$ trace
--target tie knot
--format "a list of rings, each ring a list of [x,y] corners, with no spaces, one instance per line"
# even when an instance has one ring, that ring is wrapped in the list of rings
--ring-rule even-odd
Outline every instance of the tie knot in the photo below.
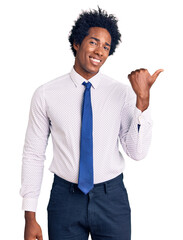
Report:
[[[89,82],[86,83],[86,82],[81,83],[87,88],[85,89],[90,89],[92,84]]]

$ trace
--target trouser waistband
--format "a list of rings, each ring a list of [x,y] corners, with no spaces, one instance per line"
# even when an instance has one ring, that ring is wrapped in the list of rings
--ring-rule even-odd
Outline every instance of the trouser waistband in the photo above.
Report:
[[[123,173],[121,173],[121,174],[114,178],[100,183],[94,184],[94,186],[92,190],[89,192],[96,192],[104,190],[106,193],[107,191],[107,189],[111,189],[115,187],[117,185],[123,184]],[[60,177],[55,174],[54,175],[54,183],[56,183],[60,185],[70,189],[73,192],[77,191],[76,190],[80,191],[80,190],[77,183],[70,182]]]

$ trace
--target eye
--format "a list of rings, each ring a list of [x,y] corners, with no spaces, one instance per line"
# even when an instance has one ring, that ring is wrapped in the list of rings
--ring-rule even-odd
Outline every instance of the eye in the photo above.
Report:
[[[109,49],[109,47],[105,46],[104,49],[108,51]]]
[[[90,41],[90,44],[95,45],[96,45],[96,42],[92,41]]]

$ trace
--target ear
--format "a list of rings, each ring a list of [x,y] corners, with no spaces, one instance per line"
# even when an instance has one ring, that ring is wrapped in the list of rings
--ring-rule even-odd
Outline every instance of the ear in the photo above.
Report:
[[[77,52],[80,46],[77,42],[76,44],[74,40],[73,45],[73,47]]]

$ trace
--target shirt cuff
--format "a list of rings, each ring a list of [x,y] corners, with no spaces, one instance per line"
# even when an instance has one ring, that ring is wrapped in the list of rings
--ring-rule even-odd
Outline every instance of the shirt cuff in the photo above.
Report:
[[[27,211],[37,212],[36,211],[37,207],[38,199],[30,198],[23,198],[22,205],[22,210]]]
[[[153,122],[152,123],[151,114],[150,107],[149,107],[145,110],[143,112],[139,109],[136,107],[135,108],[135,115],[137,120],[137,124],[141,125],[142,124],[146,122],[148,122],[151,126]]]

